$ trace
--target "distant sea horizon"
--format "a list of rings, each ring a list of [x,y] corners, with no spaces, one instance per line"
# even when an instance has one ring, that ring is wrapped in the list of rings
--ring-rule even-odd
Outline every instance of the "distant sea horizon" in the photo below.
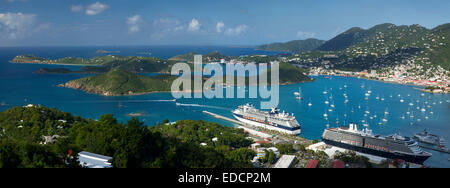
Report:
[[[6,47],[0,47],[0,56],[8,55],[11,59],[18,55],[25,54],[29,54],[52,59],[66,57],[75,57],[90,58],[98,56],[102,56],[111,54],[125,56],[141,56],[156,57],[166,59],[178,55],[186,54],[192,52],[202,54],[206,54],[217,51],[225,55],[233,56],[248,55],[274,55],[286,52],[279,52],[256,50],[256,46],[247,45],[120,45],[116,46],[112,45],[97,45],[95,46],[28,46]],[[104,50],[112,53],[97,53],[98,50]]]

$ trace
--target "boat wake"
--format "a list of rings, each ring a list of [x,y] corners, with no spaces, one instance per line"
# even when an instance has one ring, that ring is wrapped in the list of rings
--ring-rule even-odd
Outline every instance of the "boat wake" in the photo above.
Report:
[[[98,100],[100,101],[77,101],[77,103],[136,103],[153,102],[176,102],[176,100],[174,99],[172,100],[110,100],[104,101]]]
[[[176,103],[177,106],[195,107],[206,108],[218,109],[223,110],[230,110],[232,109],[221,107],[207,105],[193,104],[188,104]]]

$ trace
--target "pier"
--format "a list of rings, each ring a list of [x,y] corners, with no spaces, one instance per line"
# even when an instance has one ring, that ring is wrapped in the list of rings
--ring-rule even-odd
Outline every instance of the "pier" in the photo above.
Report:
[[[221,119],[227,121],[240,125],[246,126],[250,126],[249,125],[242,122],[238,121],[237,120],[222,116],[211,112],[205,111],[202,112],[206,114],[207,114],[217,119]]]

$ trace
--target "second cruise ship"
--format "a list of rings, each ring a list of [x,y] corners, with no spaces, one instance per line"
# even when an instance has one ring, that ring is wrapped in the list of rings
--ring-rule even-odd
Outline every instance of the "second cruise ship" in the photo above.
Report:
[[[358,125],[351,123],[349,127],[331,128],[325,129],[322,136],[322,139],[326,144],[363,153],[369,154],[391,159],[402,159],[408,162],[421,164],[431,156],[431,153],[423,151],[416,141],[408,137],[404,137],[397,134],[385,137],[378,135],[373,135],[372,131],[366,128],[362,131],[358,130]]]

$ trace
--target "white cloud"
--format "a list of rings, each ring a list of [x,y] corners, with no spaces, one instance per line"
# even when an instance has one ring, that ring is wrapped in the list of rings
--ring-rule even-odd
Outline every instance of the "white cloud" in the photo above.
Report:
[[[244,24],[245,25],[240,25],[235,28],[230,28],[225,31],[225,35],[226,34],[230,36],[236,36],[246,33],[249,27],[248,26]]]
[[[135,16],[129,17],[127,18],[127,22],[126,22],[129,26],[129,31],[133,33],[133,32],[137,32],[140,31],[141,24],[143,23],[143,20],[141,16],[139,15],[133,15]]]
[[[197,31],[199,30],[201,25],[198,20],[194,18],[194,20],[193,18],[189,24],[188,29],[190,31]]]
[[[153,21],[153,25],[156,27],[172,27],[176,25],[179,25],[181,22],[178,20],[176,20],[168,18],[161,18],[157,19]]]
[[[297,38],[301,39],[305,39],[312,38],[315,36],[315,33],[311,32],[307,32],[299,31],[297,33]]]
[[[109,8],[109,6],[105,4],[99,3],[101,2],[97,2],[93,4],[92,4],[87,7],[85,12],[86,12],[87,15],[95,15],[99,14]]]
[[[216,30],[219,34],[220,33],[222,32],[225,25],[224,22],[220,21],[218,22],[217,22],[216,26]]]
[[[83,11],[84,7],[81,5],[70,5],[70,11],[73,12],[79,12]]]
[[[180,31],[185,29],[185,27],[182,22],[178,19],[166,18],[160,18],[153,21],[153,25],[157,30],[167,32],[175,31]]]
[[[36,15],[32,14],[12,13],[7,13],[5,14],[0,14],[0,37],[11,39],[23,38],[31,34],[34,30],[36,23]]]

